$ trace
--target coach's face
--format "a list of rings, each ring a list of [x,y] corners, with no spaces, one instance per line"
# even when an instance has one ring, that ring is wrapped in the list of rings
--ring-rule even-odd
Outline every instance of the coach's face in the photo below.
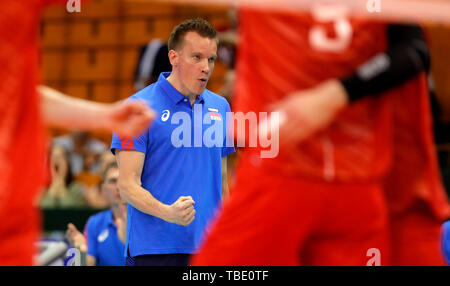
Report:
[[[217,43],[215,39],[200,36],[197,32],[188,32],[185,36],[182,46],[179,51],[176,52],[177,55],[174,59],[175,69],[178,73],[183,91],[180,91],[185,95],[198,95],[203,92],[212,73],[214,68],[214,63],[217,57]]]

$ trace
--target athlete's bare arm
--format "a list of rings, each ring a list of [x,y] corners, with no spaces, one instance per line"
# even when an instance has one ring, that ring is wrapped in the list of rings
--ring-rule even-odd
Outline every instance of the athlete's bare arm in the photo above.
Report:
[[[324,128],[333,120],[338,112],[348,104],[348,96],[343,86],[339,80],[329,80],[319,85],[315,88],[302,91],[295,92],[290,95],[277,104],[271,106],[275,111],[279,111],[283,113],[280,117],[280,128],[279,132],[280,140],[280,145],[289,144],[293,142],[299,142],[310,136],[315,132]]]
[[[51,126],[75,129],[90,130],[98,129],[112,131],[127,136],[134,136],[146,129],[155,116],[154,112],[146,105],[140,102],[118,102],[110,104],[99,103],[77,98],[73,98],[46,86],[39,86],[38,90],[41,96],[41,107],[46,123]]]
[[[119,179],[118,183],[121,196],[130,204],[137,209],[150,215],[158,217],[168,222],[175,223],[181,225],[187,226],[194,220],[195,216],[194,202],[191,196],[181,196],[171,205],[167,205],[159,201],[151,194],[151,190],[147,191],[141,185],[141,175],[144,164],[145,154],[139,151],[117,150],[116,148],[116,156],[119,167]]]

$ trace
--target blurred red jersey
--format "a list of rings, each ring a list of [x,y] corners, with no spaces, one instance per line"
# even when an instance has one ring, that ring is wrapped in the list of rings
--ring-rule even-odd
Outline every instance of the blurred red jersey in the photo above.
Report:
[[[268,105],[281,99],[291,92],[311,88],[328,79],[342,77],[355,71],[358,66],[386,49],[386,26],[382,24],[346,18],[343,13],[332,13],[319,21],[311,14],[301,14],[273,13],[243,10],[240,15],[240,46],[238,51],[237,74],[233,105],[233,111],[253,112],[268,111]],[[292,144],[292,148],[281,150],[277,157],[272,159],[259,159],[253,149],[244,156],[252,156],[251,160],[284,173],[331,181],[365,181],[380,177],[389,168],[391,153],[391,114],[390,103],[386,97],[375,97],[361,100],[343,110],[329,127],[299,144]]]
[[[415,79],[396,89],[392,90],[390,95],[393,105],[394,147],[392,169],[385,181],[386,196],[390,211],[396,215],[406,210],[419,200],[426,202],[437,219],[447,219],[450,214],[450,209],[441,178],[432,129],[433,128],[429,95],[426,76],[422,74]]]
[[[386,184],[386,194],[390,210],[396,212],[406,209],[418,199],[424,200],[430,204],[434,214],[441,218],[449,215],[449,207],[440,176],[433,138],[428,88],[425,75],[420,75],[403,85],[377,97],[363,99],[347,107],[328,128],[299,144],[294,144],[287,150],[280,150],[280,155],[272,159],[259,159],[259,149],[248,149],[243,158],[277,172],[319,179],[345,181],[373,180],[387,175]],[[339,78],[353,72],[363,63],[377,54],[386,50],[386,24],[348,19],[337,13],[334,21],[319,22],[310,14],[271,13],[243,10],[240,15],[240,47],[238,52],[237,75],[233,103],[233,111],[250,112],[268,111],[268,105],[277,101],[294,91],[310,88],[330,78]]]
[[[36,89],[38,80],[38,39],[39,17],[44,4],[52,1],[36,0],[26,1],[4,0],[0,12],[0,93],[2,102],[0,109],[0,219],[0,265],[32,265],[32,257],[35,252],[34,243],[38,237],[39,225],[39,213],[33,205],[37,193],[42,185],[45,172],[44,164],[45,152],[45,134],[43,130],[40,112],[39,99]]]

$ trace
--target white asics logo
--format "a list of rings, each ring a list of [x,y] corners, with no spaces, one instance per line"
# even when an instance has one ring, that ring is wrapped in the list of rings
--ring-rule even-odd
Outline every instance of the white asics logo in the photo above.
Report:
[[[161,119],[163,122],[167,121],[170,115],[170,111],[168,110],[164,110],[162,114]]]
[[[98,242],[100,242],[100,243],[106,240],[106,239],[109,235],[109,233],[108,229],[105,229],[97,238]]]

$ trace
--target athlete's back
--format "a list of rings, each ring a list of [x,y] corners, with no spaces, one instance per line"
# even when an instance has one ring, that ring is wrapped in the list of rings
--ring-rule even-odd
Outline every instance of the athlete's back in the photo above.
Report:
[[[355,71],[357,67],[378,53],[386,50],[386,25],[359,20],[350,20],[337,9],[322,23],[309,14],[293,14],[263,12],[243,10],[240,19],[240,46],[238,52],[237,75],[233,105],[234,111],[268,111],[268,105],[277,101],[294,91],[310,88],[328,79],[343,77]],[[388,100],[383,97],[363,99],[342,111],[329,127],[299,144],[292,143],[292,148],[281,149],[278,158],[263,160],[264,164],[290,174],[329,180],[348,181],[362,181],[378,177],[385,172],[389,164],[390,152],[390,109]],[[323,15],[331,11],[325,11],[319,15]]]

